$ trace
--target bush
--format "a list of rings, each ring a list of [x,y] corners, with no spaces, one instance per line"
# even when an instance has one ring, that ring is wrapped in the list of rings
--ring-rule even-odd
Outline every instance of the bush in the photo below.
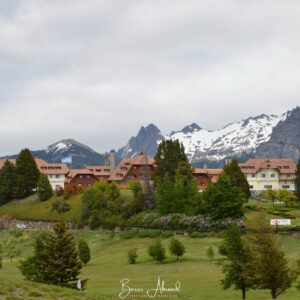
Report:
[[[207,248],[207,255],[210,260],[213,260],[214,258],[214,250],[212,246],[209,246],[208,250]]]
[[[158,238],[154,243],[150,244],[148,248],[148,253],[152,258],[160,263],[166,258],[165,253],[165,249],[162,244],[160,240]]]
[[[59,200],[55,201],[52,205],[52,211],[57,211],[58,213],[62,213],[66,212],[70,210],[70,205],[65,201],[60,201]]]
[[[21,237],[23,234],[22,230],[18,228],[16,228],[11,230],[10,229],[9,234],[10,234],[15,237],[18,238],[16,237]]]
[[[64,189],[60,187],[59,189],[55,190],[55,193],[56,197],[60,197],[64,195]]]
[[[125,239],[130,239],[137,236],[138,234],[138,230],[127,230],[129,231],[125,231],[121,233],[121,237]]]
[[[135,264],[136,262],[137,257],[138,257],[137,253],[137,249],[136,248],[132,248],[130,249],[129,249],[127,253],[128,255],[128,262],[131,264]]]
[[[193,232],[188,235],[192,238],[204,238],[208,236],[208,235],[207,233],[197,232]]]
[[[165,231],[160,235],[164,238],[168,238],[174,236],[174,233],[171,231]]]
[[[138,232],[138,237],[143,238],[154,238],[160,236],[161,232],[160,234],[160,231],[154,230],[143,230]]]
[[[81,238],[78,242],[78,251],[79,257],[82,263],[85,265],[90,261],[91,257],[90,253],[90,249],[86,241],[82,239]]]

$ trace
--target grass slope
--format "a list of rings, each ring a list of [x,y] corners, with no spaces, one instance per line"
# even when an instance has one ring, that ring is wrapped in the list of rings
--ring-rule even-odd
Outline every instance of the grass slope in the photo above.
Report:
[[[61,297],[70,297],[68,299],[117,299],[121,289],[120,280],[126,278],[130,279],[130,286],[147,289],[156,287],[158,276],[166,282],[167,287],[173,286],[176,281],[181,281],[182,291],[177,299],[187,300],[218,299],[241,299],[241,293],[232,289],[224,291],[219,283],[223,277],[220,264],[222,259],[217,253],[217,248],[222,239],[216,237],[198,238],[193,239],[186,236],[177,236],[186,245],[186,254],[180,262],[176,263],[176,258],[167,253],[167,259],[162,265],[155,262],[147,255],[147,247],[154,240],[149,238],[142,238],[122,239],[119,234],[96,232],[77,232],[75,238],[84,238],[88,243],[91,249],[92,259],[83,269],[81,278],[88,278],[87,288],[85,292],[77,292],[28,282],[24,281],[17,267],[20,259],[26,257],[32,253],[32,243],[28,243],[19,257],[11,263],[9,258],[4,255],[3,267],[0,271],[0,291],[5,286],[4,293],[15,297],[19,293],[23,292],[27,300],[31,291],[44,295],[35,299],[66,299]],[[300,257],[300,238],[288,236],[280,236],[285,250],[290,261],[294,264]],[[254,291],[250,290],[246,299],[259,300],[270,299],[269,291]],[[132,247],[137,248],[138,254],[137,264],[131,266],[127,261],[127,250]],[[285,300],[299,299],[300,291],[293,287],[286,293],[278,298]],[[207,258],[206,251],[210,245],[215,249],[215,258],[212,262]],[[26,230],[23,234],[32,240],[38,233]],[[170,239],[163,239],[163,244],[167,247]],[[3,239],[9,232],[2,232],[0,238]],[[154,299],[166,299],[158,297]],[[11,299],[22,299],[20,298],[7,298]],[[139,299],[137,298],[125,298],[129,299]]]

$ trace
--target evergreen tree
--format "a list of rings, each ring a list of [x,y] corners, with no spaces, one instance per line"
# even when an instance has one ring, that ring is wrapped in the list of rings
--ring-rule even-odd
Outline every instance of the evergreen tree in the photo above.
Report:
[[[155,158],[156,166],[156,172],[154,177],[155,185],[159,186],[163,179],[166,174],[168,174],[174,183],[176,172],[180,162],[189,162],[185,154],[183,145],[178,140],[172,141],[174,140],[166,140],[159,144]]]
[[[174,193],[174,184],[168,174],[166,174],[163,178],[162,182],[161,183],[156,189],[156,203],[158,211],[162,214],[176,213],[176,208],[174,198],[175,198]]]
[[[232,161],[224,166],[224,173],[229,176],[231,184],[236,187],[240,188],[245,194],[247,198],[248,199],[251,195],[249,185],[247,180],[245,176],[241,170],[238,164],[238,161],[236,160],[232,160]]]
[[[152,258],[161,263],[166,257],[165,254],[165,249],[162,244],[160,240],[161,239],[157,239],[154,243],[150,244],[148,248],[148,253]]]
[[[259,289],[268,289],[271,293],[272,299],[276,299],[281,294],[291,287],[294,281],[296,281],[298,275],[297,271],[290,268],[287,260],[279,242],[267,223],[265,215],[261,214],[254,220],[254,223],[250,226],[250,230],[247,239],[252,254],[252,258],[247,267],[248,271],[251,270],[247,279],[250,282]]]
[[[296,190],[295,192],[299,202],[300,200],[300,158],[299,160],[297,166],[295,182],[295,190]]]
[[[78,242],[78,245],[79,257],[82,263],[85,265],[90,261],[91,257],[90,253],[90,249],[86,241],[82,239],[81,238]]]
[[[183,256],[185,252],[185,248],[183,244],[178,240],[174,238],[173,237],[170,241],[169,247],[169,251],[172,255],[176,256],[177,260],[177,262],[179,261],[179,257]]]
[[[25,276],[27,278],[36,281],[67,287],[76,288],[76,283],[82,267],[79,257],[74,236],[67,231],[65,222],[59,221],[53,225],[54,234],[50,234],[39,239],[35,247],[35,255],[21,264],[21,271]],[[81,282],[84,286],[85,281]]]
[[[9,201],[14,198],[16,190],[16,169],[15,167],[10,161],[6,160],[3,166],[0,170],[0,205],[3,204],[7,203]]]
[[[25,148],[20,153],[16,161],[16,172],[17,178],[16,176],[17,195],[19,198],[23,198],[33,194],[36,190],[39,177],[40,174],[34,159],[29,149]]]
[[[229,218],[236,219],[242,217],[244,213],[243,210],[243,205],[247,200],[244,193],[240,189],[231,185],[230,179],[225,173],[221,173],[219,177],[217,182],[209,185],[203,193],[203,207],[207,214],[214,220]]]
[[[230,223],[226,231],[223,244],[220,246],[219,251],[221,255],[225,255],[227,259],[227,263],[223,267],[223,272],[225,276],[224,280],[222,280],[222,284],[224,289],[228,289],[233,285],[236,290],[242,290],[242,299],[246,299],[246,291],[253,286],[247,281],[248,264],[250,259],[249,254],[242,239],[240,231],[236,224]]]
[[[44,201],[50,199],[53,195],[53,191],[47,175],[45,174],[40,174],[40,175],[37,188],[38,190],[38,194],[39,200]]]

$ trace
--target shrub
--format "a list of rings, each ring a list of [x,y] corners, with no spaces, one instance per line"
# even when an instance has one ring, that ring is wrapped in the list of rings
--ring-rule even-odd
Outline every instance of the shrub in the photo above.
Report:
[[[11,230],[10,229],[9,234],[10,234],[15,237],[18,238],[16,237],[21,237],[23,234],[22,230],[18,228],[16,228]]]
[[[65,201],[60,201],[59,200],[55,201],[52,205],[52,211],[57,211],[58,213],[62,213],[66,212],[70,210],[70,205]]]
[[[212,246],[209,246],[207,250],[207,255],[210,260],[213,260],[214,258],[214,250]]]
[[[82,263],[85,265],[90,261],[91,257],[90,253],[90,249],[86,241],[82,239],[81,238],[78,242],[78,251],[79,257]]]
[[[121,233],[121,237],[125,239],[130,239],[137,236],[138,234],[138,230],[127,230],[129,231],[125,231]]]
[[[137,257],[138,257],[137,253],[137,249],[136,248],[132,248],[130,249],[129,249],[127,253],[128,255],[128,262],[131,264],[135,264],[136,262]]]
[[[148,253],[152,258],[160,263],[166,258],[165,253],[165,249],[162,244],[160,240],[161,239],[157,239],[154,243],[150,244],[148,248]]]
[[[204,238],[208,236],[208,234],[206,233],[197,232],[193,232],[188,235],[192,238]]]
[[[165,231],[160,235],[164,238],[168,238],[173,236],[175,234],[171,231]]]
[[[161,232],[160,234],[160,231],[154,230],[143,230],[138,232],[138,237],[143,238],[154,238],[160,236]]]

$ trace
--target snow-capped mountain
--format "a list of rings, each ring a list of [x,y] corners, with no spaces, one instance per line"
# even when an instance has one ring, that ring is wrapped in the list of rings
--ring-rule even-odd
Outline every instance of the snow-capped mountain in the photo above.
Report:
[[[181,131],[173,131],[169,134],[164,136],[158,128],[152,124],[141,128],[136,137],[132,137],[126,145],[117,152],[120,158],[127,156],[131,157],[142,151],[148,155],[155,155],[157,145],[164,139],[177,139],[183,143],[189,160],[195,165],[207,163],[213,166],[221,166],[225,159],[234,157],[242,161],[251,157],[269,157],[273,155],[275,157],[291,157],[295,160],[300,157],[299,142],[296,137],[292,138],[287,129],[284,130],[284,137],[280,138],[281,144],[276,146],[278,150],[284,148],[285,150],[274,152],[274,143],[272,148],[269,143],[270,139],[279,141],[278,137],[274,139],[275,132],[282,132],[283,130],[278,128],[293,128],[294,135],[300,136],[300,108],[296,108],[291,111],[278,115],[268,115],[264,114],[254,117],[250,117],[239,122],[229,124],[221,129],[215,130],[210,130],[204,129],[195,123],[185,126]],[[282,147],[282,138],[290,142],[288,147]],[[291,153],[286,149],[294,149]]]
[[[104,156],[98,153],[86,145],[82,144],[75,140],[71,139],[64,139],[49,146],[44,150],[31,151],[33,156],[46,160],[48,162],[52,162],[61,163],[62,159],[68,157],[72,157],[72,162],[70,165],[71,168],[81,168],[85,165],[103,165],[104,161]],[[12,158],[17,158],[17,155],[8,156]]]
[[[287,113],[280,115],[272,115],[268,116],[264,114],[256,117],[251,117],[245,120],[235,123],[230,124],[221,129],[215,130],[213,131],[201,128],[195,124],[186,127],[180,131],[171,134],[165,137],[173,140],[177,139],[183,143],[188,157],[191,162],[194,162],[205,159],[211,161],[221,160],[227,157],[233,156],[238,157],[246,153],[249,154],[255,152],[255,149],[261,144],[269,140],[273,129],[280,121],[284,121],[287,117]],[[187,130],[187,128],[191,128],[193,130]]]

